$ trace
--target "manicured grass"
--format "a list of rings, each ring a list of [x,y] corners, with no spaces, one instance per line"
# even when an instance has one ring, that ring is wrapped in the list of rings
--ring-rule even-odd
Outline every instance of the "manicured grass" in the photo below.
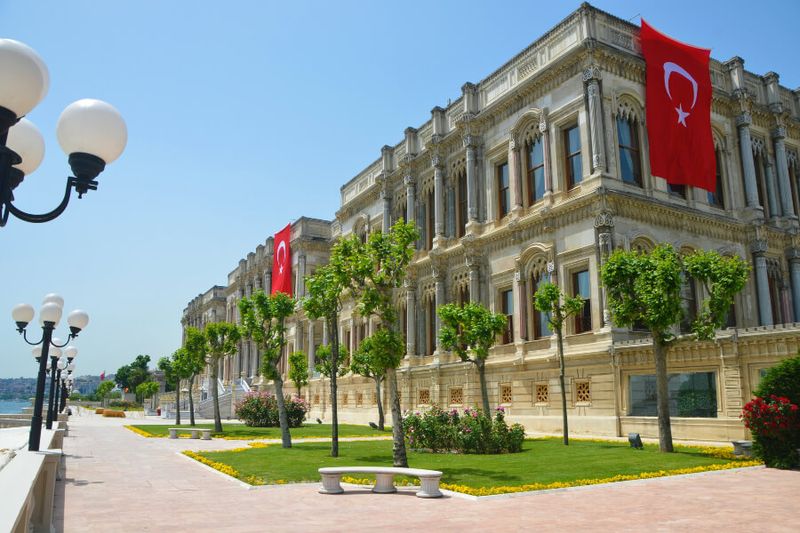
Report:
[[[223,424],[223,433],[212,432],[212,437],[224,437],[234,439],[258,439],[281,438],[280,428],[276,427],[263,428],[259,427],[249,427],[243,424]],[[339,424],[339,437],[368,437],[391,436],[391,430],[388,426],[385,431],[374,430],[368,426]],[[292,428],[290,431],[293,438],[331,437],[331,426],[327,424],[306,424],[299,428]],[[185,434],[179,431],[178,434],[188,436],[191,428],[188,424],[179,426],[171,425],[163,425],[142,424],[132,426],[157,437],[168,437],[168,427],[180,427],[185,428]],[[205,429],[213,429],[213,424],[197,424],[194,428]]]
[[[662,470],[673,470],[731,463],[729,459],[711,457],[698,449],[682,448],[678,453],[660,454],[656,445],[645,445],[645,450],[633,450],[625,443],[572,440],[568,448],[562,445],[560,439],[536,439],[526,441],[522,452],[514,454],[489,455],[436,454],[410,451],[408,458],[409,466],[443,471],[442,483],[478,488],[485,487],[516,486],[538,483],[570,482],[575,480],[608,478],[620,475],[634,475]],[[228,465],[237,471],[239,479],[260,478],[267,484],[288,482],[319,481],[318,468],[326,466],[392,466],[392,443],[384,440],[340,443],[340,458],[331,458],[329,444],[317,443],[298,444],[290,449],[283,449],[278,445],[232,452],[197,452],[201,456],[218,463]]]

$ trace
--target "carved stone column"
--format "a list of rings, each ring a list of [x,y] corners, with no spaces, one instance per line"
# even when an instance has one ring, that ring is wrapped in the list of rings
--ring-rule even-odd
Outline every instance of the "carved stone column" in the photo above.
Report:
[[[444,182],[444,161],[437,149],[431,155],[431,160],[434,171],[434,233],[433,246],[439,246],[441,241],[444,237],[445,232],[444,211],[444,197],[445,193]]]
[[[513,293],[514,301],[513,324],[514,340],[515,344],[522,344],[527,338],[527,306],[525,297],[526,295],[526,281],[522,273],[522,267],[517,260],[514,275]]]
[[[542,135],[542,141],[545,189],[544,198],[545,202],[548,206],[552,203],[553,187],[552,170],[550,150],[550,134],[548,125],[545,120],[542,120],[539,125],[539,130]]]
[[[268,295],[272,294],[271,293],[272,271],[271,267],[265,272],[264,281],[264,292]]]
[[[298,267],[297,278],[296,297],[299,298],[303,297],[305,294],[305,286],[306,264],[306,255],[303,253],[298,256]]]
[[[752,148],[752,141],[750,133],[751,115],[748,113],[743,113],[736,118],[736,122],[739,134],[739,139],[740,155],[742,160],[744,176],[745,192],[747,207],[764,211],[759,203],[754,160]]]
[[[778,192],[775,181],[774,165],[770,161],[765,148],[765,154],[764,156],[767,161],[765,168],[765,179],[767,191],[767,201],[771,218],[776,218],[782,215],[778,198]]]
[[[445,284],[445,273],[443,265],[437,265],[434,269],[433,273],[435,280],[435,308],[438,308],[446,303]],[[434,318],[434,323],[435,355],[438,355],[441,351],[441,347],[438,334],[441,326],[441,320],[437,313]]]
[[[520,151],[520,145],[515,134],[509,134],[508,157],[509,178],[511,191],[512,212],[516,217],[521,210],[524,203],[523,198],[522,175]]]
[[[614,223],[613,216],[610,212],[604,211],[597,215],[594,224],[597,232],[598,240],[597,239],[598,253],[597,255],[599,268],[602,268],[613,249],[613,233]],[[608,308],[607,295],[605,287],[601,284],[600,291],[603,327],[612,327],[610,312]]]
[[[323,320],[322,323],[322,345],[327,346],[329,343],[329,337],[328,324],[327,320]]]
[[[592,157],[592,172],[602,172],[606,170],[606,155],[602,107],[602,97],[600,84],[601,74],[599,67],[595,66],[591,66],[584,70],[583,75],[587,99],[587,107],[590,131],[590,137]]]
[[[478,222],[478,198],[477,155],[477,146],[478,140],[476,136],[471,134],[466,134],[463,138],[463,142],[466,149],[466,167],[468,224]]]
[[[383,204],[382,232],[385,234],[389,233],[391,222],[391,197],[387,189],[386,183],[384,181],[384,185],[380,192],[380,196]]]
[[[790,266],[791,288],[792,306],[795,322],[800,321],[800,248],[793,247],[787,251],[787,256]]]
[[[314,321],[308,320],[308,345],[307,349],[308,361],[308,375],[313,377],[315,370],[315,325]]]
[[[406,321],[407,325],[406,340],[406,358],[415,355],[416,347],[416,288],[413,280],[407,279],[403,282],[406,289],[406,308],[407,316]]]
[[[407,198],[406,213],[406,222],[416,222],[416,186],[414,176],[409,173],[404,176],[404,183],[406,187]]]
[[[468,271],[470,303],[480,303],[480,268],[478,258],[472,255],[468,255],[467,258]]]
[[[350,345],[347,347],[351,355],[355,353],[356,347],[356,335],[357,337],[356,321],[354,317],[350,317]]]
[[[797,216],[794,210],[790,181],[787,156],[784,140],[786,135],[786,131],[784,127],[780,126],[771,131],[774,143],[775,159],[778,178],[778,186],[780,191],[781,207],[784,216],[796,219]]]
[[[751,244],[751,251],[754,257],[755,275],[760,321],[760,325],[764,326],[773,325],[773,318],[772,314],[767,265],[765,254],[768,248],[766,240],[758,239]]]

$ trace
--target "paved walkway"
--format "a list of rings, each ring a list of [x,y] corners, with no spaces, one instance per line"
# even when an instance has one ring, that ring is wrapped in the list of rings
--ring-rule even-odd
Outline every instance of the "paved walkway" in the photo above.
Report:
[[[220,449],[246,445],[243,441],[145,439],[122,427],[123,420],[84,415],[71,418],[69,436],[65,439],[66,477],[56,488],[56,530],[69,532],[118,531],[292,531],[375,531],[383,528],[431,531],[619,531],[623,530],[751,532],[755,531],[796,532],[800,518],[797,496],[800,492],[800,472],[755,468],[570,489],[513,497],[503,497],[473,501],[456,497],[428,500],[417,499],[407,488],[394,495],[379,495],[358,489],[336,496],[318,494],[316,483],[265,487],[250,490],[176,453],[180,449]]]

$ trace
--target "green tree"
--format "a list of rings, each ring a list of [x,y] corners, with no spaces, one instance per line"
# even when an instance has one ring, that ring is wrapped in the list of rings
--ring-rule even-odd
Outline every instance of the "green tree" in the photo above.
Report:
[[[297,395],[301,397],[301,391],[302,387],[308,384],[308,360],[306,354],[301,351],[296,351],[289,355],[289,377],[297,389]]]
[[[385,418],[382,400],[381,387],[386,375],[386,363],[381,360],[382,354],[393,353],[397,350],[403,350],[403,340],[400,335],[385,329],[377,330],[373,335],[363,340],[353,356],[349,367],[353,373],[372,379],[376,388],[376,400],[378,412],[378,427],[382,432],[385,428]],[[397,343],[401,346],[382,346],[386,344]]]
[[[575,316],[583,309],[584,301],[580,296],[572,297],[562,292],[557,285],[548,282],[542,284],[534,295],[535,308],[539,311],[548,313],[548,326],[550,330],[555,332],[557,336],[557,348],[560,366],[560,372],[559,376],[561,393],[563,438],[564,446],[569,444],[568,418],[567,411],[565,377],[565,365],[563,345],[563,328],[565,323],[570,317]]]
[[[343,359],[344,346],[340,346],[339,333],[339,317],[342,307],[345,290],[349,283],[349,279],[342,256],[341,248],[337,243],[333,247],[329,264],[319,267],[314,274],[306,278],[306,296],[302,303],[306,315],[313,320],[321,319],[326,323],[329,336],[329,346],[322,346],[316,351],[317,367],[321,373],[330,378],[330,390],[332,419],[331,430],[331,457],[338,457],[338,424],[337,379],[340,375],[340,367],[346,370],[346,366],[339,364]]]
[[[237,344],[241,336],[237,326],[227,322],[208,323],[204,328],[205,351],[211,372],[211,386],[214,409],[214,422],[215,432],[223,432],[219,405],[218,378],[219,363],[224,357],[235,354],[237,350]]]
[[[176,420],[175,425],[181,425],[180,412],[180,382],[184,377],[181,373],[180,363],[176,357],[177,350],[171,358],[165,357],[161,357],[157,363],[157,368],[164,373],[165,384],[175,389]],[[165,391],[169,390],[165,385]]]
[[[252,340],[263,349],[261,372],[267,379],[273,380],[278,408],[282,442],[282,447],[287,448],[291,447],[291,439],[283,389],[283,378],[278,367],[286,343],[285,332],[285,320],[294,313],[296,301],[287,294],[280,292],[267,296],[263,290],[258,290],[249,297],[241,299],[238,305],[240,311],[243,335]]]
[[[104,402],[106,398],[115,385],[115,383],[111,381],[102,381],[98,386],[95,392],[96,397],[102,402]]]
[[[497,337],[506,329],[506,317],[501,314],[495,314],[478,303],[468,303],[462,306],[455,304],[446,304],[439,307],[437,313],[441,320],[439,335],[439,341],[443,349],[454,352],[464,362],[469,362],[475,365],[478,371],[482,397],[483,410],[487,418],[491,416],[485,372],[485,365],[491,348],[496,342]]]
[[[404,438],[396,369],[402,360],[405,350],[399,334],[398,317],[392,294],[403,283],[407,268],[414,254],[413,244],[420,236],[413,224],[406,223],[401,219],[390,228],[388,233],[375,232],[370,235],[366,243],[362,243],[355,235],[337,242],[338,252],[336,260],[341,262],[341,269],[348,274],[346,281],[349,289],[358,302],[358,314],[366,318],[375,315],[380,324],[374,334],[386,330],[381,341],[374,345],[375,350],[385,350],[377,358],[384,366],[390,395],[393,424],[393,465],[405,468],[408,464]]]
[[[739,257],[724,257],[713,251],[694,252],[682,259],[670,244],[660,244],[652,252],[643,254],[635,251],[616,250],[608,258],[600,271],[613,321],[619,327],[629,327],[640,323],[649,330],[653,340],[656,380],[656,393],[660,451],[673,452],[669,407],[667,363],[667,353],[675,338],[671,330],[682,321],[681,288],[687,275],[704,285],[707,296],[701,304],[701,310],[692,324],[692,330],[698,340],[710,340],[722,325],[734,297],[746,284],[750,269]]]
[[[115,382],[124,390],[128,392],[135,392],[137,386],[141,383],[150,380],[150,372],[148,369],[148,365],[151,359],[149,355],[144,355],[140,354],[135,358],[133,362],[118,369],[115,375]]]
[[[150,398],[158,392],[159,388],[159,384],[154,381],[146,381],[141,383],[136,387],[135,392],[137,396],[141,398],[142,404],[146,398]]]
[[[188,376],[184,379],[188,379],[190,425],[195,426],[195,415],[193,399],[193,388],[195,378],[206,368],[207,354],[207,345],[204,333],[200,330],[194,327],[188,327],[186,330],[186,336],[184,345],[173,357],[177,356],[177,359],[182,370]]]

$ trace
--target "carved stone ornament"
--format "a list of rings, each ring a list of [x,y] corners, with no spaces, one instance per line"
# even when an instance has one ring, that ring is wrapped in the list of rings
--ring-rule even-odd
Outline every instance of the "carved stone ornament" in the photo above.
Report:
[[[403,181],[406,187],[411,187],[415,185],[415,177],[411,174],[410,173],[405,175],[404,174]]]
[[[516,150],[519,148],[517,138],[515,134],[513,133],[509,133],[509,148],[512,150]]]
[[[778,115],[782,114],[784,110],[782,102],[773,102],[768,105],[770,111],[774,114]]]
[[[800,262],[800,248],[795,247],[791,247],[786,250],[786,256],[788,260],[793,263]]]
[[[607,211],[603,211],[596,216],[594,223],[594,228],[614,228],[614,223],[613,214]]]
[[[479,141],[479,136],[469,133],[468,133],[462,136],[463,147],[467,148],[474,148],[478,145]]]
[[[538,127],[539,131],[543,134],[547,132],[548,125],[547,125],[546,121],[543,120],[539,123]]]
[[[767,252],[768,248],[768,242],[764,239],[756,239],[751,243],[750,248],[751,253],[759,255]]]
[[[546,267],[547,272],[550,273],[554,272],[555,270],[555,265],[553,261],[548,261]]]
[[[601,80],[602,78],[601,69],[597,65],[593,65],[586,68],[583,72],[583,81],[588,82],[594,80]]]
[[[752,123],[752,117],[750,113],[742,113],[736,117],[736,123],[737,127],[748,126]]]
[[[786,136],[786,128],[782,126],[778,126],[771,131],[771,135],[773,139],[784,139]]]

